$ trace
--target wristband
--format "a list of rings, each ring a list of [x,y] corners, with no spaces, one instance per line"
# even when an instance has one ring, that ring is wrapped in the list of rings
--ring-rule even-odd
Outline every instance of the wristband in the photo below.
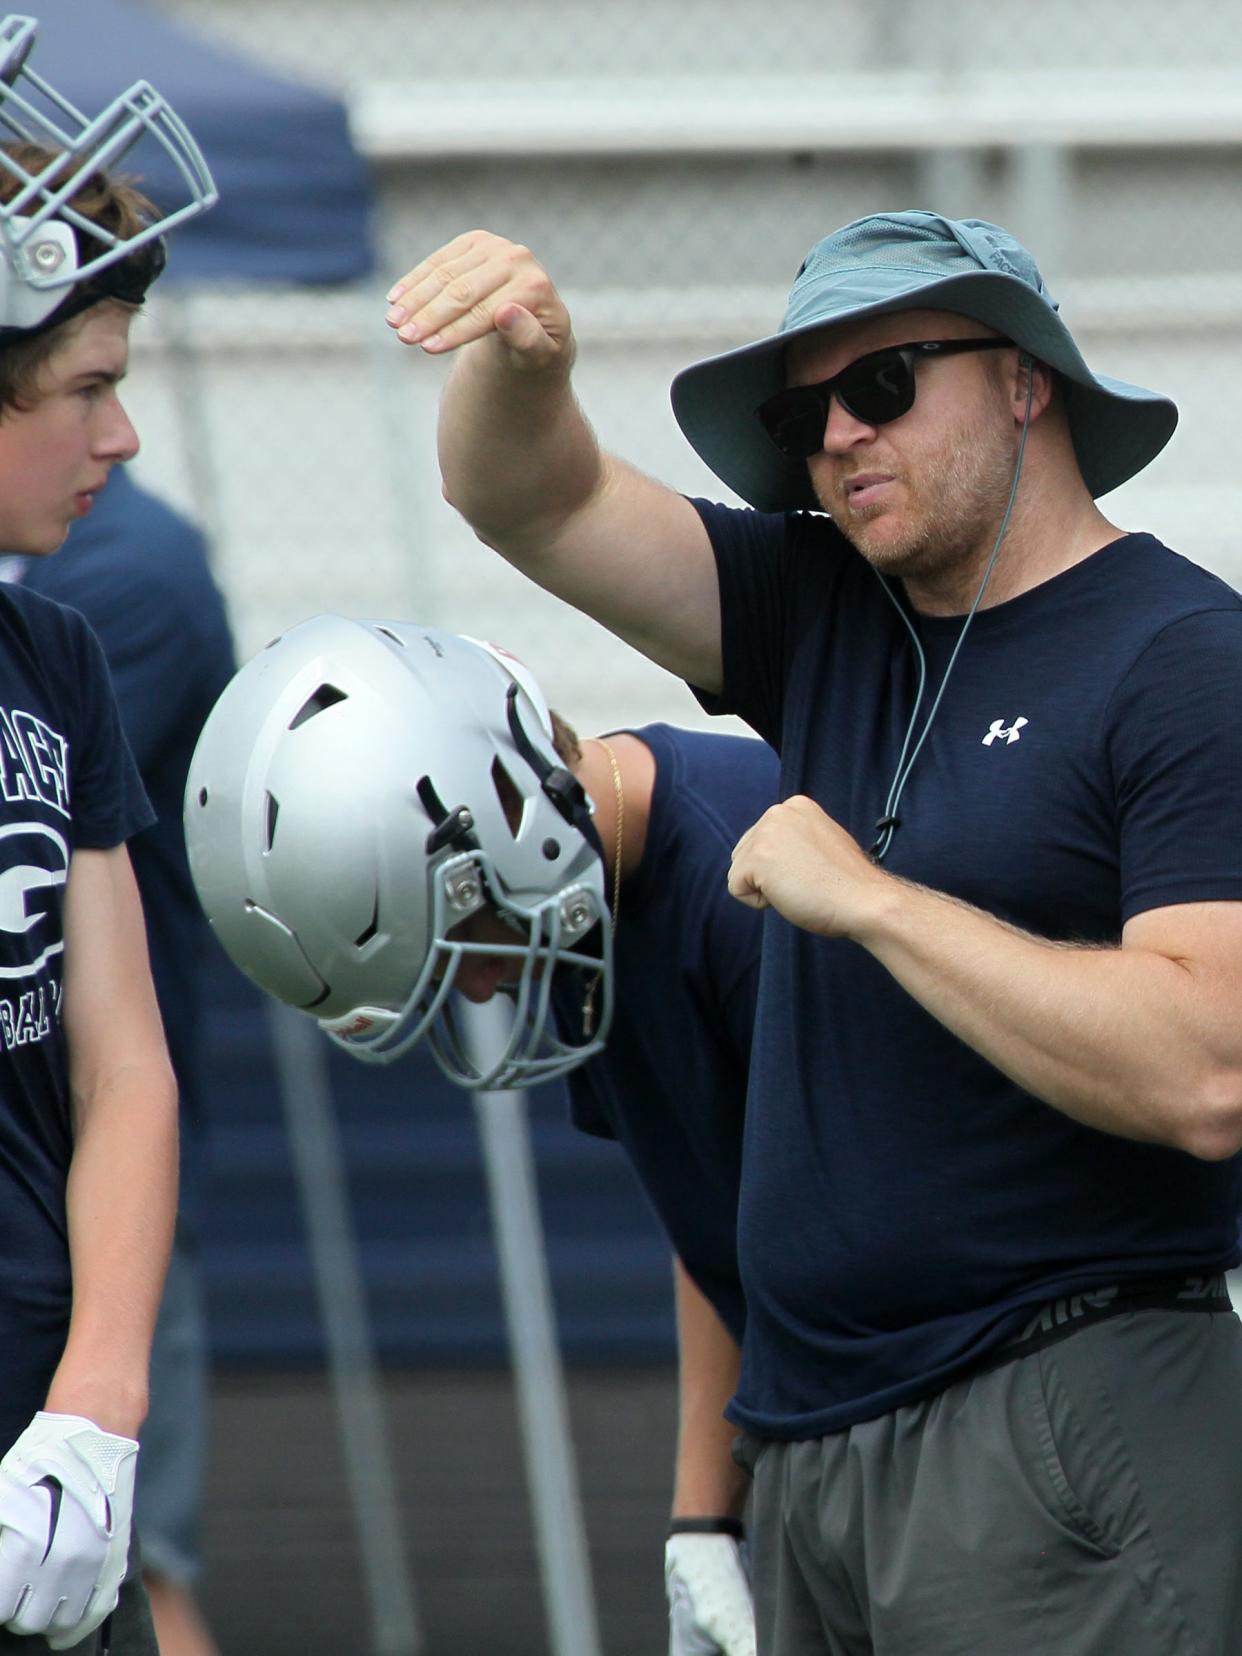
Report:
[[[744,1524],[738,1519],[723,1517],[675,1517],[671,1520],[668,1531],[669,1537],[680,1534],[722,1534],[730,1536],[741,1543],[745,1538]]]

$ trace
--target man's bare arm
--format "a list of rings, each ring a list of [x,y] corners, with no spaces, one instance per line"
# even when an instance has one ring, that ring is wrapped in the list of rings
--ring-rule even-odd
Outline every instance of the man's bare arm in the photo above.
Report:
[[[539,584],[598,620],[659,664],[709,690],[721,688],[719,592],[711,546],[698,514],[681,495],[602,451],[571,387],[575,346],[568,312],[544,270],[525,247],[477,230],[457,238],[416,266],[390,290],[388,320],[402,341],[432,354],[460,351],[444,393],[439,425],[439,455],[445,495],[482,539]]]
[[[679,1350],[679,1427],[672,1516],[741,1517],[748,1489],[748,1479],[732,1459],[731,1446],[737,1430],[724,1418],[724,1410],[737,1388],[740,1366],[740,1350],[714,1309],[677,1258],[674,1267]]]

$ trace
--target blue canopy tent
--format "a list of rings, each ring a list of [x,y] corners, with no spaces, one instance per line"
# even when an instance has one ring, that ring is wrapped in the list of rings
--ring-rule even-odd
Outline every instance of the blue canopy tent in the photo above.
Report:
[[[253,280],[330,285],[363,277],[375,269],[370,234],[371,181],[366,164],[353,145],[344,103],[330,93],[278,76],[131,0],[33,0],[28,6],[13,5],[39,19],[38,42],[30,66],[87,114],[94,114],[137,78],[148,80],[184,120],[201,148],[221,194],[217,206],[175,232],[168,278]],[[131,161],[147,193],[162,204],[181,195],[170,161],[156,145],[140,145]]]

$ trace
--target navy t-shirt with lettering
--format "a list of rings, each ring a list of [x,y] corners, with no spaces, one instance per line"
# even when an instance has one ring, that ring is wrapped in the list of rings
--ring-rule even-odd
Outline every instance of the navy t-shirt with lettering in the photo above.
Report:
[[[1168,1272],[1214,1272],[1238,1262],[1239,1157],[1218,1163],[1088,1128],[1022,1090],[925,1011],[865,949],[847,940],[815,937],[777,918],[765,930],[739,1220],[739,1254],[749,1311],[743,1374],[732,1417],[761,1436],[808,1437],[839,1429],[937,1391],[1020,1326],[1032,1305],[1093,1285]],[[976,614],[903,795],[887,870],[957,897],[1039,936],[1074,944],[1114,946],[1130,917],[1168,905],[1242,898],[1242,601],[1232,588],[1145,535],[1126,535],[1050,581]],[[917,658],[901,617],[873,571],[822,516],[768,516],[698,503],[720,569],[725,694],[704,704],[741,713],[781,754],[781,792],[810,794],[865,847],[871,846],[917,698]],[[962,628],[962,617],[915,619],[928,664],[927,710]]]
[[[35,594],[0,585],[0,1354],[0,1453],[4,1452],[41,1406],[66,1335],[71,1292],[64,1192],[72,1146],[66,1053],[60,1018],[65,881],[74,850],[112,848],[152,820],[142,786],[123,737],[102,652],[81,616]]]
[[[776,798],[778,762],[768,745],[750,738],[687,731],[656,723],[632,731],[655,756],[656,771],[643,856],[622,887],[614,947],[615,1012],[606,1050],[568,1076],[572,1117],[579,1129],[619,1140],[687,1272],[740,1343],[746,1318],[737,1265],[736,1226],[746,1086],[758,978],[761,916],[729,896],[726,882],[733,846]]]
[[[125,733],[157,820],[132,840],[129,849],[144,909],[152,974],[179,1093],[181,1136],[180,1225],[194,1224],[201,1201],[199,1169],[205,1120],[200,1053],[204,962],[213,943],[189,873],[181,817],[188,768],[202,725],[236,668],[223,598],[212,577],[204,538],[197,528],[131,479],[128,468],[117,467],[89,516],[72,525],[65,543],[53,557],[14,559],[21,584],[82,612],[103,648]]]

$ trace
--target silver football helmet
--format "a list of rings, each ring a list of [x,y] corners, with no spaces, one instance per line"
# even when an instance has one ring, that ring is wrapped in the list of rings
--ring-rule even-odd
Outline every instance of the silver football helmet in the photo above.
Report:
[[[411,624],[320,615],[291,628],[240,669],[209,716],[191,762],[184,822],[191,869],[201,903],[225,949],[243,972],[276,998],[314,1017],[334,1041],[358,1058],[385,1064],[425,1037],[444,1073],[466,1088],[523,1087],[557,1077],[600,1050],[612,1012],[612,944],[602,857],[587,795],[555,754],[549,709],[529,671],[502,650],[459,635]],[[483,1060],[461,1036],[451,993],[460,964],[470,957],[504,958],[513,1015],[501,1051]],[[599,999],[598,1024],[583,1029],[583,1003]],[[477,942],[478,918],[486,916],[490,940]],[[555,986],[562,1027],[552,1018]]]
[[[114,296],[138,302],[164,262],[163,233],[216,203],[217,192],[205,160],[183,122],[146,80],[133,83],[94,118],[88,117],[27,66],[39,26],[33,17],[8,13],[0,23],[0,145],[16,140],[35,143],[55,153],[55,160],[38,173],[29,172],[1,147],[0,166],[18,181],[19,188],[0,208],[0,328],[34,329],[49,318],[75,286],[92,283],[96,297]],[[185,188],[185,199],[128,237],[119,237],[73,209],[68,202],[96,168],[114,169],[143,137],[155,140],[172,160]]]

